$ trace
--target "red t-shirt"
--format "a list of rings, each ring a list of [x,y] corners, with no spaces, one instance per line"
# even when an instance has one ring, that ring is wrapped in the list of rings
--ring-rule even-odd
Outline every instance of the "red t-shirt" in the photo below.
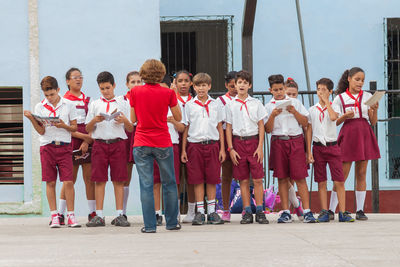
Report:
[[[146,84],[142,86],[137,86],[131,89],[130,98],[130,104],[135,110],[136,117],[138,122],[136,129],[133,146],[166,147],[172,146],[171,138],[168,129],[167,120],[168,108],[176,106],[178,104],[175,92],[173,90],[163,87],[158,84]]]

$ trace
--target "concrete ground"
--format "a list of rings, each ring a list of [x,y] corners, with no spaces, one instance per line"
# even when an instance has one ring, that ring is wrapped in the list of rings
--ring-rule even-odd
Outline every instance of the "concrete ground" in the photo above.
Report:
[[[65,227],[60,229],[49,229],[48,224],[49,218],[0,218],[0,266],[170,266],[330,266],[400,266],[400,214],[369,214],[369,221],[350,223],[340,223],[336,221],[323,224],[303,224],[296,220],[293,224],[276,224],[277,215],[267,215],[271,222],[269,225],[239,225],[240,215],[233,215],[233,221],[224,225],[215,225],[194,226],[184,224],[180,231],[167,231],[164,227],[160,227],[155,234],[142,234],[140,230],[142,223],[141,216],[130,216],[129,219],[134,225],[128,228],[115,227],[110,225],[111,218],[106,218],[107,227],[103,228],[87,228],[69,229]],[[84,218],[79,218],[81,223],[86,222]]]

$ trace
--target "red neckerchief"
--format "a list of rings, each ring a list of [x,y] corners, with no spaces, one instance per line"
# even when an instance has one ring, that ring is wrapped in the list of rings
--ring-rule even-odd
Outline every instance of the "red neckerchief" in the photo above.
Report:
[[[317,104],[316,108],[320,111],[319,118],[319,119],[322,124],[322,119],[323,121],[325,114],[324,116],[324,111],[328,109],[327,108],[325,105],[325,108],[321,109]],[[332,104],[332,102],[329,103]]]
[[[360,91],[357,96],[356,98],[350,93],[348,87],[346,90],[346,94],[352,99],[355,101],[354,106],[354,107],[359,109],[360,113],[360,117],[361,115],[361,107],[359,101],[359,100],[363,94],[363,90],[360,90]]]
[[[82,99],[74,95],[69,91],[67,91],[64,95],[63,97],[69,100],[74,101],[83,101],[84,103],[84,108],[86,115],[88,112],[88,106],[90,98],[91,97],[86,97],[84,93],[82,92],[81,91],[82,97]]]
[[[209,118],[209,108],[208,106],[211,102],[211,100],[208,100],[206,104],[204,104],[198,100],[195,100],[194,102],[199,105],[205,108],[206,111]]]
[[[242,111],[243,104],[245,106],[248,116],[249,114],[247,106],[247,101],[244,101],[240,99],[236,98],[235,100],[240,103],[242,104],[240,108],[240,111]]]
[[[231,100],[232,100],[232,98],[229,94],[229,92],[228,92],[224,95]]]
[[[130,100],[131,90],[129,90],[125,96],[127,100]]]
[[[189,94],[186,102],[183,100],[179,93],[176,93],[177,99],[181,102],[184,107],[186,103],[192,99],[192,96]]]
[[[62,104],[58,107],[55,109],[50,105],[46,103],[43,104],[43,105],[46,109],[50,111],[49,117],[50,117],[52,113],[55,118],[56,116],[56,112],[62,105]],[[61,102],[61,99],[60,100]]]
[[[108,112],[110,108],[110,103],[112,102],[116,102],[116,100],[114,99],[110,100],[106,100],[106,99],[102,97],[102,99],[101,97],[102,101],[107,103],[106,112]]]

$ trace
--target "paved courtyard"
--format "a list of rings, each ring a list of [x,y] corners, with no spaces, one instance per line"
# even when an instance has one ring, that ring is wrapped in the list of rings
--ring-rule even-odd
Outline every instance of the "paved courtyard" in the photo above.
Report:
[[[166,231],[164,227],[159,228],[156,234],[140,234],[141,216],[130,216],[129,219],[134,225],[128,228],[110,226],[111,217],[106,218],[107,227],[103,228],[49,229],[48,218],[36,217],[29,218],[7,217],[0,218],[0,266],[169,266],[341,266],[400,266],[400,214],[369,214],[370,221],[343,224],[336,221],[325,224],[304,224],[297,221],[291,224],[276,224],[277,215],[267,215],[271,222],[269,225],[239,225],[240,215],[234,215],[232,223],[214,226],[209,225],[199,226],[184,225],[179,232]],[[82,224],[86,218],[79,218]]]

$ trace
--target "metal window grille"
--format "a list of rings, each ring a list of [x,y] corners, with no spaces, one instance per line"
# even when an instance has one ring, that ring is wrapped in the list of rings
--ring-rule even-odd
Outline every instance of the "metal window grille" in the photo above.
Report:
[[[201,72],[207,72],[213,78],[212,91],[225,91],[224,84],[224,77],[227,71],[233,70],[233,48],[232,44],[233,28],[233,16],[187,16],[185,17],[161,17],[161,42],[162,62],[166,65],[167,73],[172,74],[180,70],[184,69],[194,74]]]
[[[398,90],[400,86],[400,18],[387,18],[384,23],[385,41],[385,78],[388,91]],[[388,146],[389,178],[394,179],[400,179],[400,146],[398,139],[400,136],[400,94],[388,94],[388,118],[391,118],[388,122],[387,137]]]
[[[22,87],[0,87],[0,184],[23,184],[23,161],[24,157],[23,152],[23,121],[22,98]]]

